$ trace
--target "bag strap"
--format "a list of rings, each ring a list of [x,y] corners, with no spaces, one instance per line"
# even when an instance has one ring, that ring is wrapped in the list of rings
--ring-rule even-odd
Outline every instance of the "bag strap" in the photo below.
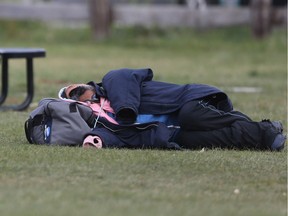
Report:
[[[76,104],[77,103],[73,102],[69,104],[69,109],[70,113],[77,112],[77,109]]]
[[[41,124],[43,120],[43,115],[35,115],[37,116],[33,116],[35,117],[33,118],[30,117],[27,121],[26,119],[24,127],[25,129],[25,134],[27,139],[31,144],[35,143],[32,137],[31,136],[34,125],[35,126],[41,125]]]
[[[70,104],[69,108],[70,112],[77,112],[77,110],[82,118],[83,118],[90,128],[92,128],[94,125],[95,120],[97,116],[94,114],[93,110],[90,106],[85,103],[80,102],[76,101],[78,102],[72,103]],[[78,110],[77,108],[78,106]]]
[[[26,138],[30,144],[33,144],[33,141],[31,135],[30,137],[32,126],[31,128],[32,124],[32,120],[30,117],[29,119],[25,121],[25,126],[24,124]]]

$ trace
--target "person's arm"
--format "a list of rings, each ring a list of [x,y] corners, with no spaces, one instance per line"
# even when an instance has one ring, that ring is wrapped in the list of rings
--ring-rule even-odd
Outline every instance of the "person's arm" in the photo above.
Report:
[[[138,114],[138,109],[140,104],[141,94],[141,83],[144,81],[151,81],[153,77],[153,71],[148,68],[146,69],[125,69],[113,70],[107,73],[103,78],[102,83],[107,95],[108,100],[110,101],[111,105],[115,112],[116,116],[116,120],[120,123],[134,123]]]

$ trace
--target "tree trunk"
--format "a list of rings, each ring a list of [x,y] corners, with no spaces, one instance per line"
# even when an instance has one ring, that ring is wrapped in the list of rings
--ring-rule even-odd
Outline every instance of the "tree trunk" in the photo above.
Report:
[[[251,3],[251,19],[252,29],[253,33],[256,38],[263,38],[267,35],[268,35],[271,29],[271,24],[270,20],[271,12],[271,0],[252,0]]]
[[[89,0],[89,12],[90,24],[93,36],[96,40],[101,40],[107,38],[109,34],[109,30],[112,22],[112,11],[111,6],[109,0]]]

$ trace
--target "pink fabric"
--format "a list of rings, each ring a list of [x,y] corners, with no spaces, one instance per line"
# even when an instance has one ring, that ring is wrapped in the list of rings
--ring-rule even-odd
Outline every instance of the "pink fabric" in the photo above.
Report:
[[[115,113],[111,106],[110,107],[110,103],[107,99],[103,98],[100,98],[100,103],[81,102],[79,100],[78,102],[85,105],[90,107],[94,112],[97,115],[99,115],[100,112],[100,117],[104,117],[105,118],[110,122],[116,124],[118,124],[113,118],[108,115],[107,116],[107,112],[113,113],[113,114]],[[102,111],[100,111],[101,109],[101,104],[102,106]]]

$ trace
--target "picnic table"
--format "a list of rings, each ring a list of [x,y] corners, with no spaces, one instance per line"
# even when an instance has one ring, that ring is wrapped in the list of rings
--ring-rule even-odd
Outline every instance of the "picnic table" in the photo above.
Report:
[[[40,57],[45,57],[46,53],[44,49],[40,48],[0,48],[0,56],[2,71],[2,77],[0,103],[0,110],[5,110],[9,109],[11,110],[20,111],[24,110],[29,106],[32,101],[34,93],[33,69],[33,58]],[[8,60],[11,59],[18,59],[20,58],[25,58],[26,60],[26,67],[27,95],[25,99],[21,104],[15,105],[3,106],[8,94],[9,84],[8,85],[9,67]]]

